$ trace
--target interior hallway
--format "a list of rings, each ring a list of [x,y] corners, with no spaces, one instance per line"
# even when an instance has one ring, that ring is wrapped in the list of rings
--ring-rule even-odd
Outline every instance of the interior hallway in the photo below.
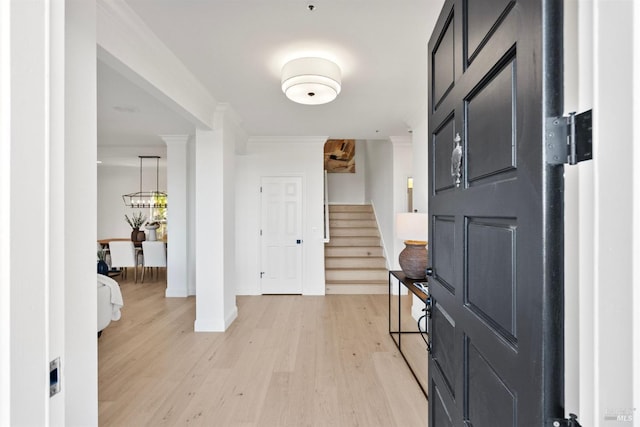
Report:
[[[388,333],[387,295],[332,295],[323,297],[299,296],[238,296],[239,317],[225,333],[193,333],[195,298],[164,298],[165,282],[162,274],[159,281],[149,281],[142,284],[119,280],[125,304],[121,320],[110,324],[99,339],[99,425],[104,426],[182,425],[227,426],[425,426],[427,422],[427,402]]]

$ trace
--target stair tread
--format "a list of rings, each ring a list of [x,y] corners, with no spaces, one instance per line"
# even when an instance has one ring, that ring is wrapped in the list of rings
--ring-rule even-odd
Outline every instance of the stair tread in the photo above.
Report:
[[[326,271],[325,282],[327,289],[327,293],[386,293],[388,285],[388,271],[380,237],[378,225],[375,218],[375,214],[371,205],[349,204],[329,205],[329,225],[335,232],[325,246]]]
[[[357,255],[353,256],[347,255],[338,255],[340,256],[331,255],[327,254],[326,256],[325,254],[325,258],[348,259],[360,259],[364,260],[381,259],[385,259],[385,257],[380,255],[372,256],[363,256]]]

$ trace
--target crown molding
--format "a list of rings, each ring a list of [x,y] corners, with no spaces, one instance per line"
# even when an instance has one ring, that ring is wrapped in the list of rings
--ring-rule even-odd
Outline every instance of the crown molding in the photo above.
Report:
[[[316,144],[320,143],[324,144],[329,137],[327,136],[253,136],[248,139],[248,143],[252,144],[285,143]]]

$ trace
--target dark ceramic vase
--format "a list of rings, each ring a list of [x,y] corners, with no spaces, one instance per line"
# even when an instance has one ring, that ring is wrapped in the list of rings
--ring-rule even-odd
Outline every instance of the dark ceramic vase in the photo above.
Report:
[[[100,274],[104,275],[108,275],[109,268],[107,263],[103,260],[98,260],[97,265],[97,273]]]

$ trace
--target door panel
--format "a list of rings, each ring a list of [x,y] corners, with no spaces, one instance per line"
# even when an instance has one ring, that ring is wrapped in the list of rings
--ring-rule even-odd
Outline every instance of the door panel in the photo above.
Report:
[[[431,419],[434,420],[433,425],[449,427],[453,427],[452,415],[448,412],[447,407],[452,405],[449,403],[445,403],[445,399],[449,402],[450,400],[443,395],[437,385],[433,384],[429,394],[430,398],[429,402],[430,404],[430,409]]]
[[[467,308],[481,318],[492,329],[508,341],[515,343],[517,335],[516,328],[516,297],[517,293],[515,267],[515,251],[516,245],[514,221],[482,218],[470,220],[467,229],[468,254],[467,265],[468,271],[465,289],[466,295],[465,301]],[[492,248],[490,253],[486,248]]]
[[[559,10],[561,3],[550,0],[446,0],[429,43],[429,167],[430,262],[434,273],[428,280],[434,304],[431,321],[432,352],[429,359],[430,426],[465,425],[471,427],[544,426],[550,418],[562,417],[563,368],[562,313],[563,182],[562,167],[546,164],[543,151],[545,118],[559,114],[562,103],[561,95],[562,19]],[[451,161],[455,135],[460,134],[462,153],[462,179],[457,187],[451,174]]]
[[[496,372],[488,361],[467,337],[466,344],[468,356],[465,368],[466,376],[465,380],[466,400],[470,403],[464,417],[475,426],[511,426],[518,425],[516,417],[517,412],[515,392],[510,388],[500,374]]]
[[[447,313],[442,304],[436,304],[432,314],[432,327],[439,332],[433,335],[432,344],[432,350],[431,354],[433,365],[442,377],[444,385],[451,396],[455,398],[456,394],[455,386],[459,371],[458,367],[459,365],[456,352],[451,352],[450,349],[455,346],[455,324],[451,316]]]
[[[515,137],[515,121],[516,97],[514,84],[515,72],[515,59],[509,57],[509,61],[494,74],[487,76],[486,83],[475,90],[465,104],[465,114],[467,129],[467,181],[470,183],[479,179],[498,174],[516,168],[515,157],[516,150]]]
[[[455,229],[455,217],[444,217],[440,216],[433,218],[432,235],[430,246],[432,267],[440,284],[452,294],[455,294],[454,281],[454,269]]]
[[[452,141],[454,140],[455,134],[454,118],[452,114],[443,125],[435,132],[431,149],[434,154],[434,163],[432,166],[434,173],[434,187],[436,192],[438,192],[453,188],[454,185],[451,179],[451,171],[450,160],[453,147]]]
[[[473,0],[468,2],[467,7],[467,49],[469,53],[468,57],[473,58],[480,48],[490,37],[493,33],[495,29],[500,28],[499,24],[501,19],[506,16],[510,9],[517,2],[508,0],[497,1],[489,0]]]
[[[263,177],[261,182],[262,196],[262,220],[261,231],[262,235],[261,290],[262,294],[295,294],[302,293],[302,224],[302,181],[300,177]]]
[[[432,53],[433,63],[432,61],[433,79],[431,87],[436,107],[445,94],[453,87],[455,78],[454,49],[454,35],[453,14],[448,18],[441,36],[437,44]]]

